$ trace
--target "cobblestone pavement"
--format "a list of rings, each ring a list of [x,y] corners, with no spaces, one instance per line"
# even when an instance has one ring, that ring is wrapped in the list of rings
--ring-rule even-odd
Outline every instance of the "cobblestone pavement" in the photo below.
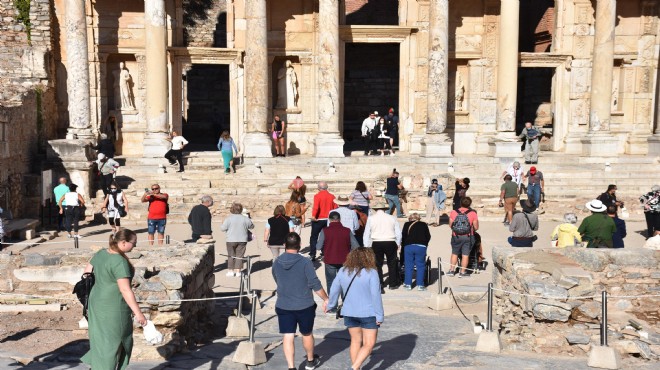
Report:
[[[554,357],[533,353],[511,352],[494,355],[474,351],[478,335],[473,334],[471,325],[455,308],[449,311],[435,312],[427,308],[425,303],[432,292],[399,291],[387,291],[384,297],[386,320],[379,332],[378,342],[371,357],[364,365],[363,369],[468,369],[586,369],[587,358]],[[267,362],[254,369],[286,369],[274,312],[275,297],[271,297],[274,286],[270,270],[270,253],[263,243],[252,243],[248,247],[248,254],[259,255],[253,269],[252,288],[262,291],[263,308],[257,311],[256,339],[268,347]],[[219,337],[209,344],[160,362],[136,362],[129,366],[129,370],[228,369],[246,369],[245,365],[237,364],[231,361],[233,352],[240,341]],[[342,322],[323,314],[318,308],[315,335],[317,352],[321,357],[323,369],[347,369],[351,366],[348,353],[349,336]],[[0,353],[0,369],[53,370],[80,370],[89,368],[78,361],[81,353],[65,354],[54,353],[42,356],[45,360],[24,365],[13,359],[23,357],[17,353]],[[214,224],[216,242],[216,292],[237,292],[238,280],[225,277],[224,236],[217,230],[218,225]],[[503,242],[510,233],[498,222],[483,222],[481,226],[486,256],[490,256],[492,246]],[[449,253],[448,249],[449,231],[447,226],[431,228],[432,242],[429,252],[434,262],[437,256],[448,262]],[[466,279],[445,279],[456,291],[467,290],[482,291],[492,277],[489,271]],[[630,223],[628,245],[639,248],[644,239],[635,232],[644,228],[643,223]],[[486,303],[482,300],[475,304],[460,303],[466,315],[476,314],[485,319]],[[189,236],[189,226],[172,224],[167,227],[172,239],[183,240]],[[88,239],[106,240],[108,235],[104,226],[82,229],[82,234],[89,233]],[[296,338],[296,357],[300,369],[304,368],[301,341]],[[543,223],[538,235],[546,237],[557,223]],[[652,369],[656,364],[635,362],[634,367],[641,369]],[[256,239],[263,233],[263,222],[257,222]],[[50,246],[36,246],[33,251],[47,252]],[[309,227],[303,230],[303,241],[309,240]],[[324,281],[322,266],[318,264],[317,275]],[[227,310],[228,301],[219,301],[217,305]],[[143,230],[139,235],[139,241],[145,238]]]

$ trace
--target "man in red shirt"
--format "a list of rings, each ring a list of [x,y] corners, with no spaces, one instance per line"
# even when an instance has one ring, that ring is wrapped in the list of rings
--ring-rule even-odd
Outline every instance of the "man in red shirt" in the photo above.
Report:
[[[310,257],[312,261],[316,261],[316,249],[318,238],[320,233],[327,225],[327,223],[329,212],[337,207],[334,201],[335,196],[328,192],[328,184],[322,181],[318,183],[318,193],[314,196],[311,220],[310,252]],[[321,249],[321,256],[323,256],[323,252]]]
[[[451,212],[450,217],[449,226],[452,231],[451,244],[452,250],[450,270],[446,275],[453,276],[458,262],[458,255],[462,255],[461,262],[461,270],[458,277],[468,277],[466,270],[469,261],[469,257],[474,241],[474,233],[479,227],[478,217],[476,212],[470,208],[472,202],[470,197],[464,197],[461,201],[460,208]]]
[[[165,228],[168,209],[168,193],[160,193],[160,186],[157,184],[153,184],[150,191],[146,188],[141,200],[143,203],[147,202],[149,203],[148,212],[148,235],[149,245],[154,245],[154,235],[157,230],[158,234],[158,244],[163,246]]]

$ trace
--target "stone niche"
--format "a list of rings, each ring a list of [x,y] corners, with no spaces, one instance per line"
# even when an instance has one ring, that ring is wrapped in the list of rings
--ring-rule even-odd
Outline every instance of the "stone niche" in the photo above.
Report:
[[[139,81],[140,76],[138,63],[134,54],[110,54],[107,59],[105,68],[106,73],[104,93],[107,106],[107,114],[103,115],[101,124],[102,128],[109,116],[114,116],[117,120],[117,135],[115,145],[119,154],[125,154],[132,155],[137,154],[134,148],[140,148],[142,144],[144,125],[140,125],[139,107],[143,107],[145,92],[142,81]]]
[[[562,249],[538,249],[495,247],[493,251],[494,275],[494,288],[530,295],[524,296],[496,290],[493,309],[495,325],[499,330],[503,348],[511,350],[530,351],[547,354],[578,355],[585,356],[591,347],[600,345],[599,324],[601,317],[601,291],[608,291],[608,336],[609,344],[625,356],[629,355],[649,360],[660,355],[660,318],[657,297],[625,298],[615,298],[622,296],[658,295],[660,291],[660,252],[646,249],[591,249],[570,247]],[[634,320],[642,326],[642,330],[636,330],[630,326],[629,320]]]
[[[209,298],[215,296],[212,289],[215,283],[213,272],[214,264],[214,245],[181,244],[161,247],[151,247],[141,246],[128,255],[135,269],[135,275],[132,282],[133,289],[142,311],[148,319],[152,320],[164,337],[163,343],[155,346],[145,343],[141,328],[135,328],[132,360],[157,360],[168,357],[183,350],[190,344],[202,342],[208,338],[212,327],[211,318],[214,308],[214,301],[178,302],[151,302],[149,301]],[[0,292],[7,293],[52,297],[53,301],[60,300],[71,309],[82,311],[82,307],[72,294],[73,285],[79,280],[84,268],[95,252],[88,250],[75,250],[72,245],[43,254],[32,253],[28,250],[16,255],[0,253],[0,278],[4,283],[0,285]],[[96,251],[101,247],[91,247]]]

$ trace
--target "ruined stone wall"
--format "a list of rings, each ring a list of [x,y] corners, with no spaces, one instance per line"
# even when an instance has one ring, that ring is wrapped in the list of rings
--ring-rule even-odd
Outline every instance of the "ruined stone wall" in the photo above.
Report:
[[[494,287],[505,291],[523,293],[522,295],[495,290],[494,319],[498,322],[503,348],[551,354],[585,355],[592,345],[600,345],[599,322],[601,318],[601,292],[606,291],[612,297],[608,299],[608,311],[609,343],[625,355],[629,354],[648,359],[654,356],[650,352],[660,353],[660,317],[657,309],[660,297],[647,297],[633,298],[633,296],[660,295],[660,252],[646,249],[588,249],[584,248],[538,249],[497,247],[492,251],[495,265]],[[644,334],[628,327],[630,318],[642,325]]]
[[[136,271],[132,283],[134,292],[142,310],[147,318],[153,321],[157,328],[165,337],[161,345],[153,346],[146,344],[143,338],[142,331],[138,329],[134,332],[133,358],[137,360],[151,360],[165,358],[184,349],[187,345],[204,341],[212,327],[211,318],[214,308],[214,301],[182,302],[153,302],[160,300],[171,300],[209,298],[214,296],[212,289],[215,283],[213,272],[214,264],[214,245],[181,244],[163,247],[140,247],[128,255]],[[31,295],[43,297],[62,298],[69,308],[82,311],[82,307],[71,293],[74,284],[79,280],[84,268],[94,253],[87,250],[73,249],[72,245],[63,245],[61,249],[42,254],[26,252],[15,255],[0,252],[0,292],[21,295]],[[96,251],[101,248],[93,247]]]
[[[184,41],[186,46],[193,47],[227,47],[227,32],[226,28],[227,24],[226,14],[227,8],[226,0],[183,0],[183,9]]]

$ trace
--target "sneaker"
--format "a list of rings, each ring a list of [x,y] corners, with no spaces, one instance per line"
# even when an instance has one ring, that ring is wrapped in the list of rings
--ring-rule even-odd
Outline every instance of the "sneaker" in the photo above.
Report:
[[[468,278],[469,276],[469,274],[465,273],[459,273],[458,276],[458,278]]]
[[[186,171],[178,170],[174,172],[178,173],[183,173]]]
[[[412,286],[411,285],[403,284],[404,289],[409,291],[412,290]]]
[[[395,290],[399,288],[399,285],[395,285],[397,286],[389,286],[389,288],[387,289],[391,290]]]
[[[226,273],[226,276],[229,277],[234,277],[235,275],[236,274],[232,271],[230,271]]]
[[[402,215],[399,215],[396,217],[401,218],[405,218],[408,216],[404,214],[400,214]]]
[[[394,156],[395,156],[395,153],[393,152],[389,155]]]
[[[384,152],[381,152],[381,156],[385,156]]]
[[[308,370],[313,370],[320,366],[321,363],[318,355],[314,355],[312,361],[307,360],[306,362],[305,369]]]
[[[446,271],[445,276],[451,277],[455,276],[455,273],[453,272],[447,272]]]
[[[418,286],[417,289],[419,291],[427,291],[427,288],[424,286]]]
[[[508,226],[511,224],[508,222],[503,222],[503,226]]]
[[[74,237],[70,234],[67,234],[67,238],[71,239],[72,238]]]
[[[75,234],[73,237],[77,239],[83,238],[82,237],[82,236],[78,234]]]

